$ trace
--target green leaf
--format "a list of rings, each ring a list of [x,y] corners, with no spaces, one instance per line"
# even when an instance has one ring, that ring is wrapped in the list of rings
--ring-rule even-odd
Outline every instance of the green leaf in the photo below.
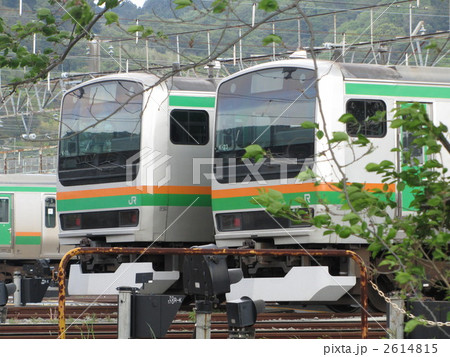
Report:
[[[37,14],[38,15],[36,15],[39,20],[43,20],[44,21],[48,24],[51,24],[55,22],[55,19],[50,9],[44,8],[40,8],[42,9],[38,9]]]
[[[446,253],[445,253],[440,249],[436,249],[432,251],[433,257],[433,259],[436,260],[447,260],[448,257]]]
[[[271,12],[275,11],[279,8],[278,3],[276,0],[262,0],[259,2],[258,9],[263,10],[267,12]]]
[[[117,7],[119,4],[119,0],[106,0],[105,3],[106,10],[107,9],[111,9]]]
[[[306,121],[301,123],[302,128],[309,129],[313,129],[318,128],[318,124],[315,123],[310,121]]]
[[[282,193],[276,190],[270,189],[268,191],[268,195],[271,199],[279,201],[283,201],[284,203],[284,197]]]
[[[273,201],[268,205],[266,209],[269,213],[273,215],[277,215],[282,209],[284,205],[284,203],[277,201]]]
[[[379,263],[378,262],[378,267],[385,266],[389,266],[391,269],[395,264],[396,263],[390,260],[386,259],[384,260]]]
[[[213,13],[221,13],[225,11],[228,5],[228,1],[226,0],[217,0],[212,3]]]
[[[380,167],[385,168],[394,167],[394,166],[393,162],[392,162],[388,160],[383,160],[379,165]]]
[[[433,207],[437,206],[442,202],[442,198],[438,196],[435,196],[428,200],[426,204],[430,206],[434,206]]]
[[[332,142],[338,142],[347,141],[348,139],[348,135],[344,132],[333,132],[333,138],[329,141]]]
[[[312,221],[315,227],[320,228],[325,225],[325,226],[329,225],[329,224],[331,220],[330,216],[327,214],[322,214],[320,215],[314,216],[312,219]]]
[[[403,284],[405,284],[411,281],[412,279],[412,275],[406,272],[400,272],[396,275],[395,279],[398,283]]]
[[[398,128],[402,126],[405,122],[405,120],[401,119],[396,119],[394,120],[393,120],[391,124],[391,128]]]
[[[153,34],[154,32],[152,28],[146,28],[143,32],[141,36],[143,38],[145,38]]]
[[[175,0],[174,3],[174,4],[178,6],[175,8],[176,10],[181,9],[188,6],[192,6],[193,5],[192,0]]]
[[[378,171],[379,167],[379,165],[374,163],[371,163],[367,164],[365,168],[367,170],[365,171],[371,172]]]
[[[134,25],[130,26],[127,30],[127,32],[134,33],[139,32],[143,32],[144,30],[144,26],[140,25]]]
[[[61,37],[58,35],[54,35],[56,36],[50,36],[46,38],[47,41],[52,42],[57,42],[61,41]]]
[[[417,319],[411,319],[405,323],[404,332],[407,333],[411,333],[417,326],[425,324]]]
[[[358,139],[353,142],[354,144],[358,145],[365,146],[369,144],[370,144],[370,140],[365,137],[364,135],[360,134],[357,135]]]
[[[158,35],[156,36],[160,38],[159,39],[165,40],[169,38],[168,37],[164,32],[160,31],[159,30],[156,34]]]
[[[438,47],[436,42],[435,41],[431,41],[431,43],[429,45],[425,46],[425,49],[436,49]]]
[[[119,18],[117,14],[113,12],[109,11],[104,14],[106,21],[106,25],[109,25],[113,23],[119,23]]]
[[[363,231],[361,227],[362,226],[356,225],[352,225],[351,228],[352,233],[356,235],[362,234],[363,232]]]
[[[341,219],[344,221],[348,221],[356,219],[358,221],[360,220],[359,216],[356,214],[352,212],[347,214]]]
[[[356,122],[357,122],[356,118],[351,114],[347,113],[341,116],[338,121],[343,123]]]
[[[278,44],[282,43],[282,39],[279,35],[273,34],[271,34],[267,36],[262,40],[262,44],[265,46],[266,46],[272,43],[276,43]]]
[[[9,35],[5,34],[0,34],[0,49],[2,49],[6,47],[9,48],[11,43],[13,39]]]
[[[309,168],[306,170],[301,172],[297,175],[297,179],[302,182],[313,179],[317,177],[315,173],[310,169]]]
[[[316,134],[316,135],[319,140],[323,138],[324,134],[325,133],[321,130],[318,130]]]
[[[255,160],[256,162],[264,158],[266,154],[265,150],[259,145],[257,144],[253,144],[248,146],[245,148],[246,153],[241,157]]]
[[[270,203],[270,199],[268,198],[266,194],[264,194],[262,195],[253,197],[250,199],[250,203],[257,205],[259,205],[263,207],[265,207]]]
[[[391,239],[395,238],[397,234],[397,230],[393,228],[390,228],[388,233],[386,237],[386,239]]]
[[[352,229],[350,227],[346,226],[342,227],[342,228],[339,233],[338,233],[341,238],[348,238],[352,233]]]
[[[309,207],[309,202],[307,202],[304,198],[300,197],[296,197],[294,200],[295,202],[300,203],[301,206],[304,207]]]

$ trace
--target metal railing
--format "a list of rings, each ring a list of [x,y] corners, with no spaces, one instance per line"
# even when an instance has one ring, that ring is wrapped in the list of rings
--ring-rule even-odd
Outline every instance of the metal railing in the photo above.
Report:
[[[1,162],[0,167],[0,174],[21,174],[52,173],[56,173],[57,163],[56,145],[51,147],[19,149],[6,151],[0,151],[0,158]]]
[[[58,309],[59,333],[58,338],[64,339],[66,331],[65,314],[65,302],[66,296],[65,291],[66,267],[72,257],[87,254],[110,254],[114,255],[121,254],[152,255],[222,255],[245,256],[318,256],[343,257],[348,257],[354,260],[358,265],[360,269],[361,305],[361,338],[368,338],[368,317],[367,313],[368,305],[368,279],[367,270],[363,260],[355,252],[348,250],[315,250],[293,249],[218,249],[192,248],[128,248],[117,247],[107,248],[101,247],[93,248],[85,247],[83,248],[76,248],[71,250],[65,254],[60,263],[58,270],[59,298]]]

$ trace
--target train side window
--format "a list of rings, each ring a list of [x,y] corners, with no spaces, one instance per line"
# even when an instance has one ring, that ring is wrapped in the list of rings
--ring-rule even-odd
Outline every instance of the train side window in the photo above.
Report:
[[[182,110],[176,109],[171,112],[170,119],[170,139],[173,144],[190,145],[204,145],[208,143],[209,139],[209,116],[207,112],[202,110]]]
[[[45,199],[45,227],[48,228],[54,228],[56,225],[56,202],[55,198],[51,198],[49,197]]]
[[[356,118],[357,122],[347,122],[346,127],[347,133],[351,136],[356,136],[360,134],[370,137],[380,138],[385,136],[387,131],[386,114],[386,105],[384,101],[378,100],[352,99],[346,102],[346,113],[352,114]],[[375,120],[370,118],[375,116],[378,112],[384,112],[384,115]]]
[[[9,199],[7,198],[0,198],[0,223],[8,223],[9,221]]]

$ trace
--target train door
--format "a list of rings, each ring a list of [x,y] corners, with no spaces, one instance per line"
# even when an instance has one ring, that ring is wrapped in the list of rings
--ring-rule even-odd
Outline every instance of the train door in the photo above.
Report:
[[[12,247],[13,226],[12,223],[13,219],[12,210],[12,204],[13,194],[0,194],[0,250],[3,251],[10,252]]]
[[[166,239],[173,241],[182,241],[203,242],[212,240],[213,232],[210,190],[210,182],[205,176],[210,167],[212,149],[211,144],[212,140],[211,133],[212,128],[210,124],[213,117],[213,111],[202,108],[173,108],[170,113],[170,122],[169,126],[170,138],[168,145],[168,154],[177,160],[177,164],[171,166],[171,174],[169,190],[168,225],[174,223],[166,233]]]
[[[413,143],[414,137],[411,133],[400,128],[398,134],[399,135],[398,142],[400,145],[401,151],[399,154],[399,158],[398,169],[402,171],[417,167],[417,165],[422,165],[428,159],[422,147],[418,147]],[[410,205],[414,198],[413,193],[414,187],[406,186],[403,191],[398,193],[398,199],[399,215],[406,214],[413,211]],[[432,103],[419,103],[426,108],[425,109],[430,119],[432,118]],[[412,166],[406,161],[405,154],[407,152],[411,153],[411,159],[415,161],[414,166]],[[413,103],[399,102],[396,104],[402,108],[409,107]]]
[[[56,197],[53,195],[43,195],[43,213],[41,223],[42,227],[41,230],[42,234],[41,249],[41,256],[49,256],[56,255],[59,251],[58,231],[56,227]]]

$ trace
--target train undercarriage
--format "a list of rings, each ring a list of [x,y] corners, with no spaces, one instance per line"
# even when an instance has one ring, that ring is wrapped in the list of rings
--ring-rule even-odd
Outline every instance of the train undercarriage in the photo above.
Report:
[[[360,307],[360,297],[359,268],[353,260],[347,257],[327,256],[327,250],[336,251],[336,246],[330,246],[325,249],[320,245],[306,247],[313,250],[322,249],[324,253],[322,256],[227,256],[228,268],[240,268],[243,273],[243,280],[231,286],[231,291],[227,295],[227,301],[246,296],[256,299],[286,303],[327,305],[335,311],[353,311]],[[173,255],[153,255],[123,254],[116,255],[104,254],[89,254],[78,257],[79,264],[71,264],[69,276],[69,294],[79,295],[90,294],[117,294],[117,286],[130,286],[142,289],[144,282],[147,293],[182,293],[182,273],[183,257]],[[369,303],[371,308],[377,311],[385,311],[386,302],[369,284]],[[275,251],[273,242],[256,243],[248,240],[242,248],[253,249],[271,249]],[[340,247],[354,251],[370,266],[369,252],[362,246],[355,246]],[[86,239],[82,240],[80,247],[109,247],[103,239]],[[390,275],[379,275],[376,280],[382,283],[380,287],[385,292],[394,288]],[[169,248],[191,248],[180,243]],[[170,246],[155,243],[154,248],[167,248]],[[297,246],[283,246],[283,249],[299,250]],[[145,248],[143,243],[140,248]]]

